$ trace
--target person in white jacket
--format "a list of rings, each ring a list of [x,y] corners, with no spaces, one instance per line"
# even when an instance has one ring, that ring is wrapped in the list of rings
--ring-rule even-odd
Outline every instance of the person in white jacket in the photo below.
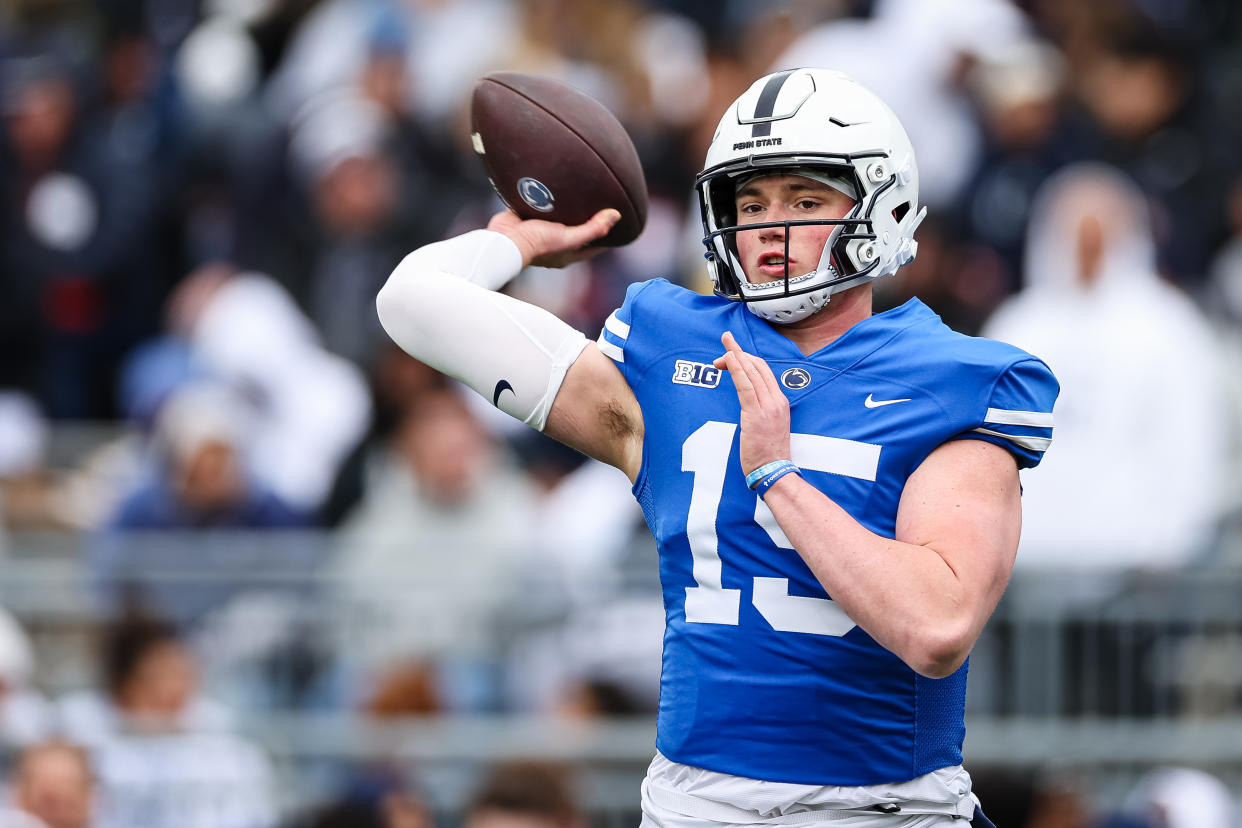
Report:
[[[999,308],[984,326],[983,334],[1040,354],[1060,379],[1063,391],[1055,407],[1058,447],[1041,467],[1041,484],[1025,492],[1023,529],[1018,568],[1172,568],[1191,562],[1208,547],[1221,514],[1230,436],[1219,347],[1207,320],[1187,295],[1161,279],[1156,269],[1149,209],[1137,187],[1116,169],[1093,163],[1070,166],[1048,181],[1036,199],[1028,232],[1024,289]]]

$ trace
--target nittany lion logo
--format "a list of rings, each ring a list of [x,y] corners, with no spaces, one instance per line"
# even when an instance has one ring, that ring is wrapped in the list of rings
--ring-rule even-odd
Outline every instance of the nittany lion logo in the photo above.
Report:
[[[548,212],[552,210],[554,205],[554,198],[549,188],[539,180],[529,177],[522,177],[517,183],[518,194],[524,202],[534,209],[541,212]]]
[[[781,383],[791,390],[799,390],[808,386],[811,381],[811,375],[804,369],[794,367],[783,372],[780,378]]]

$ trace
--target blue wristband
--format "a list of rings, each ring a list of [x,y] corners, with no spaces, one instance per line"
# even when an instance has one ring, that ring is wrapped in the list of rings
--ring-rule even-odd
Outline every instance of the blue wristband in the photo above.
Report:
[[[793,465],[790,460],[777,460],[762,465],[746,475],[745,481],[748,488],[754,489],[765,477],[780,468],[786,465]]]
[[[794,474],[801,476],[801,469],[791,462],[788,462],[762,479],[755,488],[755,490],[759,498],[763,499],[766,493],[775,482],[781,478],[789,474]]]

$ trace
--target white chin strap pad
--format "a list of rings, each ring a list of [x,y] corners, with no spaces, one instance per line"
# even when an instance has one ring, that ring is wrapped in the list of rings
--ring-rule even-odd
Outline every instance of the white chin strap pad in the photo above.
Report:
[[[382,327],[403,350],[432,367],[463,382],[510,415],[542,431],[565,374],[588,343],[585,336],[545,310],[492,291],[514,277],[521,268],[521,255],[508,237],[489,231],[476,231],[414,250],[398,265],[377,297],[377,308]]]
[[[801,320],[823,309],[829,302],[831,292],[827,287],[806,293],[787,297],[781,296],[748,302],[746,304],[747,309],[764,320],[777,324],[791,324]]]

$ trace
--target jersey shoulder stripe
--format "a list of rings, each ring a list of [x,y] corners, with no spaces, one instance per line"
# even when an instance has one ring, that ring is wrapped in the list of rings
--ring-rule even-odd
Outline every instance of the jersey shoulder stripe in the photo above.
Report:
[[[623,304],[609,315],[600,332],[597,343],[601,351],[620,366],[628,381],[634,380],[628,369],[626,355],[636,341],[641,352],[650,352],[653,347],[665,342],[665,338],[652,333],[667,328],[670,317],[676,318],[676,308],[682,307],[689,297],[699,297],[692,292],[672,284],[664,279],[653,279],[628,286]],[[636,338],[632,336],[640,315],[643,319],[642,335]],[[637,362],[645,362],[640,352]]]
[[[1036,437],[1010,434],[980,427],[973,429],[973,432],[1002,439],[1029,451],[1043,453],[1051,444],[1051,438]]]
[[[597,345],[603,354],[609,357],[617,363],[624,364],[625,360],[624,348],[623,345],[614,344],[606,335],[607,331],[603,330],[597,340]]]
[[[1053,409],[1059,390],[1059,385],[1047,365],[1021,351],[1021,358],[1004,367],[991,390],[981,422],[976,423],[971,434],[996,443],[1014,454],[1020,467],[1030,467],[1038,464],[1052,441],[1054,421]]]
[[[629,324],[620,320],[618,316],[618,312],[614,311],[606,320],[604,324],[604,328],[618,338],[624,340],[629,337],[630,328]]]
[[[1053,414],[1049,413],[1030,411],[1020,411],[992,408],[988,408],[985,417],[985,422],[1002,425],[1031,426],[1046,428],[1053,428]]]

